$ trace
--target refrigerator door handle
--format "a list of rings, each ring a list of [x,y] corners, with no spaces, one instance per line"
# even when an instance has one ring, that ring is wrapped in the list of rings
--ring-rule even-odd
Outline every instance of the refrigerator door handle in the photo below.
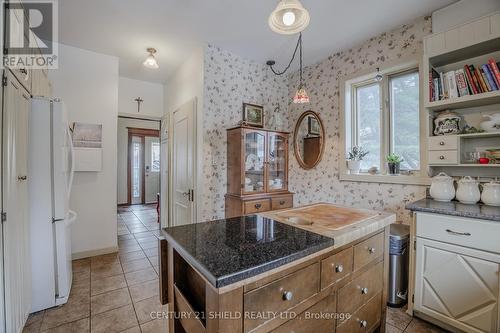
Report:
[[[73,181],[74,173],[74,159],[75,155],[74,152],[74,148],[71,134],[69,128],[66,128],[66,132],[68,137],[70,149],[71,165],[70,172],[70,176],[68,186],[68,192],[67,194],[69,200]]]

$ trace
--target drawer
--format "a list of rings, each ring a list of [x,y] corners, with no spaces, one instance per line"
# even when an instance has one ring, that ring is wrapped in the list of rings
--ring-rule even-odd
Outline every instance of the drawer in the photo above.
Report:
[[[496,253],[500,253],[500,243],[497,236],[500,235],[500,224],[497,222],[468,218],[454,217],[442,215],[421,213],[417,213],[416,236],[421,237],[462,246]]]
[[[275,197],[271,199],[271,208],[272,210],[276,210],[288,208],[292,208],[293,206],[293,196],[285,196],[281,197]]]
[[[272,282],[258,289],[252,291],[244,295],[244,308],[246,313],[268,313],[285,311],[295,306],[310,297],[316,294],[319,290],[319,269],[320,271],[319,263],[315,263],[280,279]],[[244,332],[248,332],[273,318],[249,318],[245,315],[244,322]]]
[[[335,324],[335,303],[336,298],[334,294],[328,296],[302,313],[296,318],[287,322],[271,332],[274,333],[288,333],[292,332],[296,333],[325,332],[334,332]]]
[[[384,254],[384,233],[380,233],[354,246],[354,261],[353,270],[355,271],[361,268],[367,264],[378,258]]]
[[[244,213],[245,215],[268,211],[271,209],[270,199],[260,199],[262,200],[258,200],[246,201],[244,203]]]
[[[336,332],[339,333],[345,333],[370,332],[374,330],[381,322],[382,306],[382,293],[379,293],[374,297],[366,304],[353,314],[348,320],[344,321],[341,325],[337,327]]]
[[[331,256],[321,261],[321,285],[322,289],[332,284],[337,282],[352,272],[353,262],[353,248],[351,247]]]
[[[383,284],[383,262],[380,262],[339,290],[338,295],[338,311],[341,313],[353,313],[358,308],[382,290]]]
[[[447,150],[442,150],[440,151],[429,151],[429,158],[428,163],[431,164],[458,164],[458,152],[457,150],[453,150],[445,151]]]
[[[458,142],[459,140],[457,136],[451,135],[449,136],[434,136],[429,138],[429,150],[433,151],[450,150],[457,150],[458,148]]]

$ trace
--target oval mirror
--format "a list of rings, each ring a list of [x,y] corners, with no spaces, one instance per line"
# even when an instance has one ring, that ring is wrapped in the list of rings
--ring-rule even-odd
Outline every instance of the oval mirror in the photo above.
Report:
[[[323,124],[318,114],[313,111],[306,111],[299,118],[295,127],[294,136],[294,149],[295,155],[301,167],[305,169],[310,169],[316,166],[321,160],[324,150],[325,134]]]

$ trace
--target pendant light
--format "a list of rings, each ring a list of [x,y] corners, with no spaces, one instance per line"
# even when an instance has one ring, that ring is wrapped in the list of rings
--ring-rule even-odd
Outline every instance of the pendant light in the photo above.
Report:
[[[310,21],[310,17],[308,12],[302,5],[299,0],[280,0],[277,6],[270,16],[268,22],[271,29],[275,32],[281,34],[294,34],[303,31],[308,25]]]
[[[299,76],[300,74],[299,84],[298,88],[293,98],[293,102],[296,104],[300,104],[309,103],[310,101],[309,97],[305,89],[303,81],[303,65],[302,42],[302,35],[300,32],[298,41],[291,59],[289,63],[286,68],[282,71],[277,71],[272,67],[277,63],[273,60],[270,60],[266,63],[274,74],[279,76],[284,74],[288,71],[296,56],[298,50],[299,52]]]
[[[149,54],[146,59],[143,63],[144,66],[151,69],[158,69],[159,67],[158,63],[154,55],[157,52],[155,48],[148,48],[147,51]]]

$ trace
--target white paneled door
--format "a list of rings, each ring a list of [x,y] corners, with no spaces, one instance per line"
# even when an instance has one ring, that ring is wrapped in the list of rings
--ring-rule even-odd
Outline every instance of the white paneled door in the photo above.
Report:
[[[172,215],[171,225],[181,225],[195,222],[195,194],[194,196],[195,172],[196,169],[194,165],[195,161],[195,123],[196,103],[194,100],[187,103],[173,113],[172,136]]]
[[[498,332],[498,304],[500,279],[499,274],[499,268],[500,256],[485,252],[419,238],[417,244],[416,284],[415,289],[415,309],[460,329],[466,332],[482,332],[487,333]]]
[[[31,285],[29,245],[28,186],[28,152],[27,148],[28,140],[28,123],[30,108],[30,95],[19,83],[11,73],[7,71],[7,84],[5,88],[3,104],[2,153],[3,157],[2,174],[3,191],[2,196],[2,207],[6,215],[6,221],[2,223],[4,272],[5,300],[5,314],[6,332],[20,332],[30,311],[31,303],[30,297]]]

